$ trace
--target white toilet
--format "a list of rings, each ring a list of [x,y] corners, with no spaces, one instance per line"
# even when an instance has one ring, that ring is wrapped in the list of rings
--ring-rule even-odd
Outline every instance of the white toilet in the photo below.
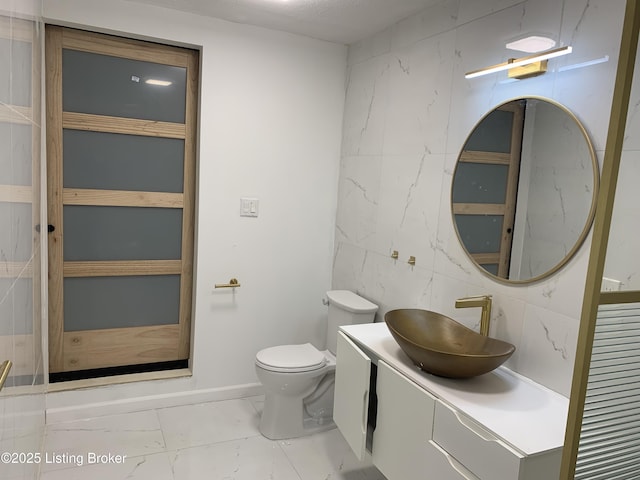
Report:
[[[329,305],[327,328],[327,350],[320,351],[310,344],[277,346],[264,349],[256,354],[256,373],[265,390],[265,402],[260,424],[260,431],[266,437],[272,439],[281,439],[298,437],[333,428],[333,389],[335,377],[336,354],[338,327],[342,325],[372,323],[378,307],[374,304],[350,291],[344,290],[327,291]]]

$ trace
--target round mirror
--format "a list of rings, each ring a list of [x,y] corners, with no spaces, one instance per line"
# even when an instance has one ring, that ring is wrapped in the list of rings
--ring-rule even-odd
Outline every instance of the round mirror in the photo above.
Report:
[[[534,282],[556,271],[570,259],[584,241],[593,220],[599,180],[599,168],[593,147],[584,128],[573,114],[563,106],[543,98],[533,97],[513,100],[498,106],[482,118],[468,137],[460,153],[453,177],[451,199],[454,224],[459,239],[467,254],[482,271],[502,281],[513,283]]]

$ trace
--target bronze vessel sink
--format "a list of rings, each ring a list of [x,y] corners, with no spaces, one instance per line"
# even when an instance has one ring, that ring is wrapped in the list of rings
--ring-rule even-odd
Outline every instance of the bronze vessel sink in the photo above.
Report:
[[[492,371],[508,359],[515,352],[515,347],[509,343],[481,335],[448,317],[434,312],[420,309],[398,309],[385,313],[385,321],[394,338],[413,363],[425,371],[439,376],[451,378],[467,378],[477,376]]]

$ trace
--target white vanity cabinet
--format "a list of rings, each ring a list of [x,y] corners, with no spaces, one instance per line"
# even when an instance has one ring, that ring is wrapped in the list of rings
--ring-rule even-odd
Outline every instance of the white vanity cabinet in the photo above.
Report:
[[[377,370],[377,424],[372,440],[372,458],[375,465],[389,480],[400,479],[477,480],[475,476],[439,447],[431,440],[435,413],[438,400],[413,382],[382,361],[378,361]]]
[[[534,480],[558,478],[568,403],[567,399],[503,368],[477,378],[464,380],[445,379],[426,374],[413,365],[390,335],[385,324],[342,326],[338,341],[334,411],[336,424],[358,457],[362,458],[367,444],[374,464],[389,480],[423,479],[428,480]]]
[[[426,456],[431,435],[431,427],[433,423],[434,408],[436,399],[408,380],[380,360],[377,366],[377,410],[376,427],[372,441],[372,456],[375,466],[389,479],[405,479],[418,478],[415,473],[428,471],[429,464]]]
[[[336,368],[334,388],[334,398],[340,398],[339,402],[334,402],[333,418],[347,442],[359,460],[364,460],[367,434],[369,394],[371,363],[370,359],[351,341],[339,331],[337,341],[337,350],[343,359],[340,369]]]

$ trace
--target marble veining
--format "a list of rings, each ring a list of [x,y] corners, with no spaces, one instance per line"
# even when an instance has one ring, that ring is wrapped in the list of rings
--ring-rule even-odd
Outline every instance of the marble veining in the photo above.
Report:
[[[566,343],[567,340],[566,335],[562,342],[559,341],[552,338],[551,333],[549,327],[546,326],[544,322],[540,321],[540,324],[544,331],[546,339],[550,344],[556,352],[560,353],[563,359],[568,360],[568,355],[566,347],[562,346],[561,347],[561,343]]]
[[[419,165],[415,180],[411,184],[408,191],[402,216],[400,223],[400,227],[404,226],[407,214],[407,211],[413,201],[413,193],[417,186],[420,180],[425,162],[427,152],[425,146],[425,153],[422,157]]]
[[[345,180],[355,186],[357,190],[358,190],[362,193],[362,197],[368,202],[369,202],[374,205],[378,205],[376,200],[369,197],[367,193],[367,189],[355,179],[347,176]]]
[[[472,275],[472,269],[467,267],[467,263],[463,264],[463,261],[455,257],[443,246],[443,242],[438,239],[435,243],[431,242],[431,247],[436,251],[444,255],[449,262],[460,270],[467,275]]]
[[[43,465],[41,480],[73,480],[125,478],[135,480],[199,480],[205,478],[213,480],[308,480],[339,479],[385,480],[370,462],[358,462],[337,429],[309,437],[280,441],[271,441],[259,434],[258,426],[264,400],[262,396],[175,407],[48,425],[44,452],[69,452],[86,461],[88,452],[103,453],[120,453],[127,456],[123,463],[104,464],[70,463],[58,465]],[[156,436],[163,439],[162,445],[155,445],[152,437],[140,438],[139,434]],[[154,445],[153,451],[143,448],[141,444]]]
[[[590,0],[586,0],[585,4],[579,18],[578,19],[574,28],[571,37],[572,42],[574,42],[576,37],[579,32],[581,28],[581,26],[591,6],[590,4]]]
[[[372,87],[371,92],[365,92],[369,95],[368,106],[364,120],[363,124],[360,130],[359,142],[358,144],[357,153],[360,153],[363,140],[364,136],[368,133],[369,126],[372,116],[374,104],[378,99],[377,95],[376,93],[379,87],[379,84],[385,76],[389,69],[389,65],[386,65],[384,69],[380,72],[378,76],[374,81]]]

